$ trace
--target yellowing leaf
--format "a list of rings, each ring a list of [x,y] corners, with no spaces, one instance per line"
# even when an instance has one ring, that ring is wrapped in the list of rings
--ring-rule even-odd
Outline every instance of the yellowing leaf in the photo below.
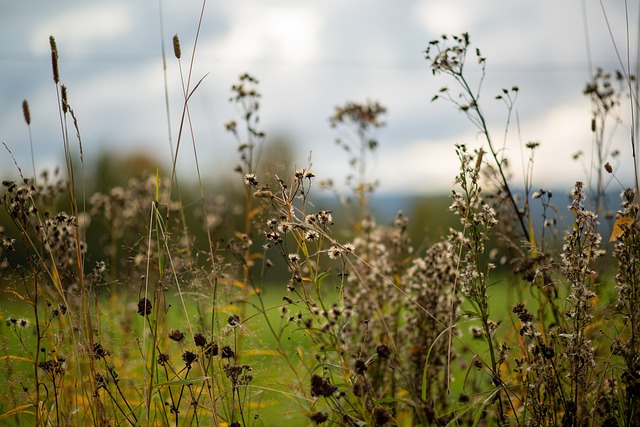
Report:
[[[34,404],[24,404],[26,405],[19,406],[12,409],[0,415],[0,420],[6,418],[11,417],[11,416],[23,413],[27,414],[34,415],[34,412],[28,410],[36,407],[35,406]]]
[[[238,280],[234,280],[233,283],[233,285],[241,289],[243,289],[245,288],[245,284],[242,282]]]
[[[227,305],[220,308],[221,311],[226,312],[239,313],[240,311],[238,307],[234,305]]]
[[[12,290],[5,290],[5,292],[12,294],[19,298],[21,300],[31,305],[31,306],[35,305],[31,301],[27,299],[23,296],[17,292]]]
[[[614,224],[612,232],[609,241],[610,242],[617,240],[624,235],[625,232],[632,226],[634,222],[634,218],[628,217],[622,217],[618,218]]]
[[[254,402],[249,402],[249,406],[252,408],[265,408],[265,407],[278,405],[280,402],[276,400],[270,400],[266,401]]]
[[[259,213],[262,209],[262,208],[263,207],[259,206],[253,209],[248,213],[248,217],[251,218],[252,218]]]
[[[265,355],[278,356],[281,354],[280,353],[274,350],[266,349],[251,349],[253,350],[248,350],[243,352],[244,355]]]
[[[5,356],[0,357],[0,361],[7,359],[15,360],[20,361],[27,362],[33,364],[34,362],[33,360],[18,356],[9,355],[5,355]]]

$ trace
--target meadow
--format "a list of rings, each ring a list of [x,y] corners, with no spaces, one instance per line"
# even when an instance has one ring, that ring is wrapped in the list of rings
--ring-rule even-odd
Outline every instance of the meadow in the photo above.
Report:
[[[638,223],[638,181],[620,187],[620,199],[609,207],[605,190],[615,175],[605,138],[612,119],[625,101],[637,112],[637,86],[631,73],[598,71],[583,92],[592,102],[595,159],[599,159],[588,183],[577,180],[568,200],[545,189],[536,190],[529,174],[523,183],[511,183],[508,160],[492,135],[483,113],[480,90],[467,80],[467,69],[474,65],[483,77],[487,60],[466,34],[441,37],[425,46],[425,58],[433,73],[448,77],[453,85],[435,94],[434,102],[448,102],[475,125],[483,141],[482,149],[454,146],[460,165],[443,217],[438,234],[410,233],[410,218],[401,211],[390,221],[381,223],[371,213],[371,200],[377,188],[367,172],[379,143],[375,132],[385,124],[386,108],[378,102],[346,102],[334,110],[329,123],[352,137],[337,141],[345,155],[346,195],[330,181],[317,182],[311,163],[282,171],[260,161],[266,135],[261,129],[259,80],[246,72],[231,89],[230,100],[240,112],[224,126],[237,145],[236,192],[212,191],[202,179],[196,154],[192,177],[177,176],[178,146],[190,144],[189,98],[200,88],[187,71],[181,82],[184,99],[170,171],[143,169],[125,185],[92,189],[86,170],[79,124],[59,72],[56,40],[50,36],[53,82],[59,96],[60,133],[65,162],[60,171],[33,175],[14,158],[20,179],[3,181],[1,245],[2,285],[0,355],[0,424],[10,426],[88,425],[265,426],[277,425],[404,426],[478,425],[559,426],[636,426],[640,417],[640,230]],[[512,114],[519,89],[512,85],[495,96]],[[316,190],[325,190],[341,201],[324,210],[315,199]],[[182,71],[182,49],[175,35],[172,52]],[[538,143],[524,146],[532,165]],[[22,106],[26,126],[32,125],[27,99]],[[600,222],[611,224],[603,237]]]

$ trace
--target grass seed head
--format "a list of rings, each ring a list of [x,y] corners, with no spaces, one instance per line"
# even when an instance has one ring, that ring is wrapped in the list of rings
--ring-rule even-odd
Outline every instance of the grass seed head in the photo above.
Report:
[[[23,99],[22,106],[23,114],[26,124],[29,125],[31,124],[31,118],[28,101],[25,99],[24,101]]]
[[[174,54],[177,59],[180,59],[181,57],[181,51],[180,42],[177,34],[176,33],[173,37],[173,44]]]
[[[57,47],[55,39],[52,34],[49,39],[51,52],[52,67],[53,75],[53,79],[55,84],[59,84],[60,80],[59,74],[58,59],[58,54]]]

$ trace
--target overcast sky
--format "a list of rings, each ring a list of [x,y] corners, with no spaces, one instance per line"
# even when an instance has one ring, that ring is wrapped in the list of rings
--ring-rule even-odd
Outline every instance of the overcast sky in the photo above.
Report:
[[[431,102],[432,97],[443,84],[455,89],[452,82],[432,75],[423,53],[429,41],[444,33],[470,32],[473,47],[479,47],[487,58],[487,73],[481,100],[498,139],[502,141],[506,112],[504,105],[493,99],[501,88],[516,85],[521,89],[516,106],[520,129],[512,128],[505,148],[517,183],[521,172],[521,146],[529,140],[541,141],[534,172],[535,187],[567,187],[577,180],[585,180],[585,165],[570,158],[578,149],[591,153],[590,104],[581,93],[595,66],[611,70],[621,68],[614,45],[627,63],[627,29],[631,39],[632,68],[636,64],[639,14],[637,1],[629,3],[627,27],[623,0],[541,0],[537,1],[479,0],[323,0],[319,1],[208,0],[195,59],[194,79],[209,73],[192,99],[191,107],[199,159],[210,174],[230,172],[236,162],[235,141],[223,129],[224,122],[237,118],[237,110],[228,103],[230,87],[245,70],[259,79],[262,95],[262,126],[267,135],[286,135],[294,144],[299,165],[305,165],[310,152],[316,176],[340,181],[347,173],[346,159],[332,141],[339,135],[327,124],[335,106],[348,101],[378,101],[388,108],[387,125],[377,133],[381,145],[370,174],[381,182],[381,191],[431,193],[449,189],[457,169],[453,145],[461,142],[477,148],[483,142],[472,125],[446,101]],[[159,1],[101,0],[84,1],[0,0],[0,141],[6,143],[25,170],[30,171],[28,130],[22,117],[21,101],[29,99],[36,164],[43,167],[62,163],[62,146],[50,63],[49,36],[55,35],[59,49],[61,81],[68,87],[70,102],[78,117],[86,156],[95,156],[108,149],[117,152],[148,150],[167,164],[171,156],[168,144],[161,48],[161,38],[167,47],[172,126],[175,138],[181,105],[179,71],[171,50],[171,37],[177,33],[182,41],[184,68],[189,60],[202,3],[198,1],[162,0],[164,30],[160,28]],[[631,180],[628,113],[624,112],[613,143],[623,154],[618,176]],[[183,147],[180,155],[183,172],[192,169],[192,149]],[[4,148],[0,157],[3,178],[15,167]]]

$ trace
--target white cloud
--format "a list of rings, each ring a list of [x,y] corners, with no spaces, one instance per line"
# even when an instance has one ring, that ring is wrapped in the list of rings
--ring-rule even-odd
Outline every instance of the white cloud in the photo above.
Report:
[[[54,35],[59,43],[64,40],[65,52],[85,52],[93,46],[96,42],[113,40],[127,32],[132,27],[131,10],[126,5],[115,3],[98,4],[72,7],[41,22],[31,36],[31,42],[32,50],[38,54],[48,53],[49,49],[47,41],[50,35]]]
[[[230,33],[221,40],[217,40],[207,48],[213,56],[230,62],[239,61],[262,61],[267,60],[274,63],[299,64],[314,59],[318,51],[319,39],[317,35],[319,28],[319,19],[308,7],[302,6],[275,7],[263,5],[254,5],[250,10],[243,7],[234,8],[229,10],[230,18],[234,24]]]
[[[468,8],[463,1],[450,2],[423,1],[415,5],[414,10],[414,15],[424,28],[432,34],[447,34],[451,33],[456,34],[466,31],[470,31],[471,24],[473,23],[473,15],[469,13]]]

